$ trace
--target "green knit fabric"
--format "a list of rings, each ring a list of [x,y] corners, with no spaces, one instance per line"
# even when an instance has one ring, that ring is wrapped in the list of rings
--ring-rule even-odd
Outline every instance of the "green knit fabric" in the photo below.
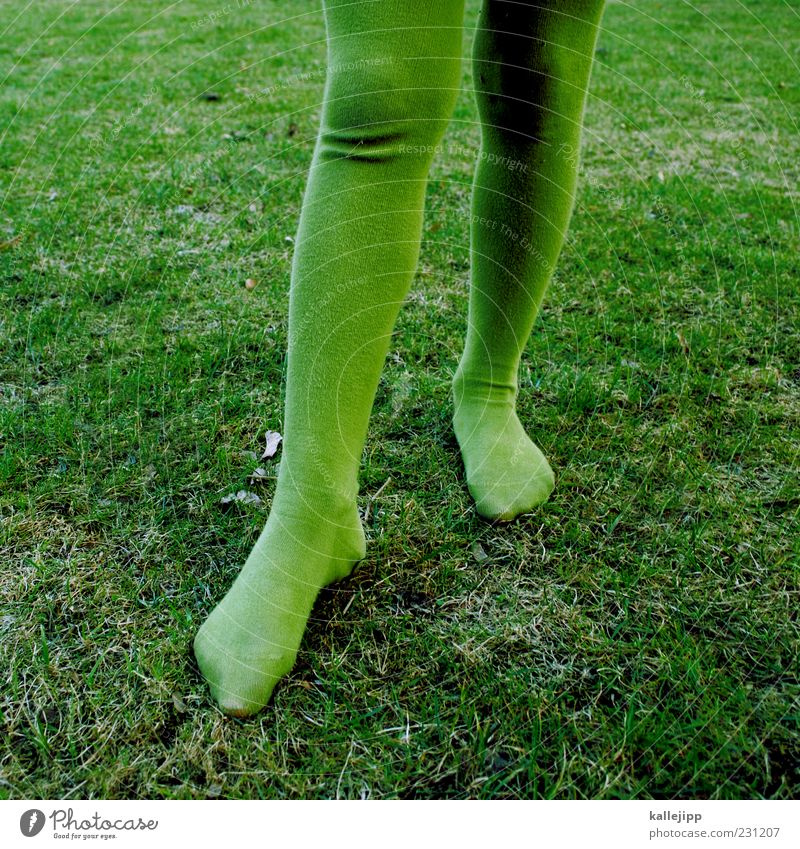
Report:
[[[329,0],[325,5],[329,61],[323,112],[296,240],[289,307],[289,341],[282,457],[276,490],[266,526],[229,592],[204,623],[193,643],[198,664],[223,712],[241,717],[254,713],[268,702],[276,682],[291,670],[319,589],[348,575],[366,550],[356,503],[358,470],[373,401],[398,311],[408,291],[418,262],[426,182],[433,154],[443,135],[459,92],[463,29],[463,0]],[[483,125],[482,154],[475,181],[475,214],[498,224],[472,227],[473,275],[467,343],[454,383],[455,431],[463,453],[468,483],[480,512],[491,518],[510,518],[542,501],[552,485],[552,472],[515,417],[514,406],[518,363],[566,228],[576,183],[574,158],[557,155],[559,144],[576,144],[601,1],[517,3],[485,0],[475,51],[476,86]],[[508,225],[541,253],[541,259],[506,234],[500,224]]]

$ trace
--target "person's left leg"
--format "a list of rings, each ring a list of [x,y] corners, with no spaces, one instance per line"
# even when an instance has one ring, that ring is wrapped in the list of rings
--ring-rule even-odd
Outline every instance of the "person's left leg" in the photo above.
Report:
[[[484,0],[473,52],[474,84],[482,126],[482,148],[473,186],[472,259],[468,332],[464,351],[454,379],[454,427],[464,461],[468,485],[480,514],[492,520],[511,520],[547,499],[555,482],[548,462],[526,433],[516,414],[518,366],[565,236],[574,201],[577,160],[585,98],[604,0]]]

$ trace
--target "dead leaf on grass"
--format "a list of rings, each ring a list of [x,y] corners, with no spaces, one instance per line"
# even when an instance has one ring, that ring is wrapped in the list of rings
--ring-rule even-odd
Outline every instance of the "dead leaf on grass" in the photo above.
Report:
[[[266,443],[266,447],[262,455],[261,459],[267,459],[274,456],[282,440],[280,433],[274,431],[268,430],[265,435]]]
[[[230,493],[222,498],[219,503],[224,506],[237,502],[245,504],[253,504],[258,505],[262,504],[262,500],[257,494],[244,490],[240,490],[235,493]]]
[[[7,250],[11,248],[20,242],[22,238],[22,234],[18,234],[18,235],[6,241],[0,242],[0,250]]]

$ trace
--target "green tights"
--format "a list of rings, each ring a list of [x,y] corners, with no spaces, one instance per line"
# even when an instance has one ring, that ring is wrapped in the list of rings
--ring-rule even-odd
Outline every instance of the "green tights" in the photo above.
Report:
[[[450,119],[460,86],[464,0],[325,0],[328,64],[323,113],[296,240],[289,305],[289,338],[283,447],[276,489],[267,524],[232,587],[201,628],[193,643],[199,666],[223,712],[238,716],[253,714],[268,702],[276,682],[291,670],[318,590],[344,577],[365,554],[364,536],[356,505],[358,470],[373,402],[398,311],[409,289],[418,261],[426,183],[432,157]],[[481,122],[481,149],[473,185],[469,319],[465,348],[453,380],[454,428],[477,511],[489,520],[506,521],[535,508],[549,496],[555,479],[546,459],[526,433],[515,412],[519,362],[562,245],[574,202],[577,150],[593,53],[604,0],[484,0],[473,52],[474,84]]]

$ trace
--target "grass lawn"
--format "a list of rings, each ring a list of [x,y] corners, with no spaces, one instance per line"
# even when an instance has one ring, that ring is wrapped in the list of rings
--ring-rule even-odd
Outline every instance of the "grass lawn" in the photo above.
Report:
[[[378,393],[360,482],[369,553],[350,581],[323,592],[294,670],[256,720],[227,720],[212,706],[188,652],[195,630],[232,581],[264,523],[274,485],[275,460],[261,461],[265,430],[280,431],[291,250],[317,123],[324,78],[324,25],[318,2],[101,0],[18,4],[0,0],[0,484],[0,796],[7,798],[402,797],[789,798],[800,794],[798,447],[800,400],[799,308],[800,14],[796,0],[612,1],[606,11],[588,105],[579,200],[563,256],[524,359],[520,416],[557,471],[557,489],[547,505],[513,525],[494,527],[477,518],[468,496],[450,423],[449,386],[467,322],[469,188],[479,138],[467,61],[462,95],[429,184],[427,224],[418,276],[400,319]],[[467,57],[479,3],[469,0],[463,53]],[[260,501],[220,503],[239,489],[258,494]]]

